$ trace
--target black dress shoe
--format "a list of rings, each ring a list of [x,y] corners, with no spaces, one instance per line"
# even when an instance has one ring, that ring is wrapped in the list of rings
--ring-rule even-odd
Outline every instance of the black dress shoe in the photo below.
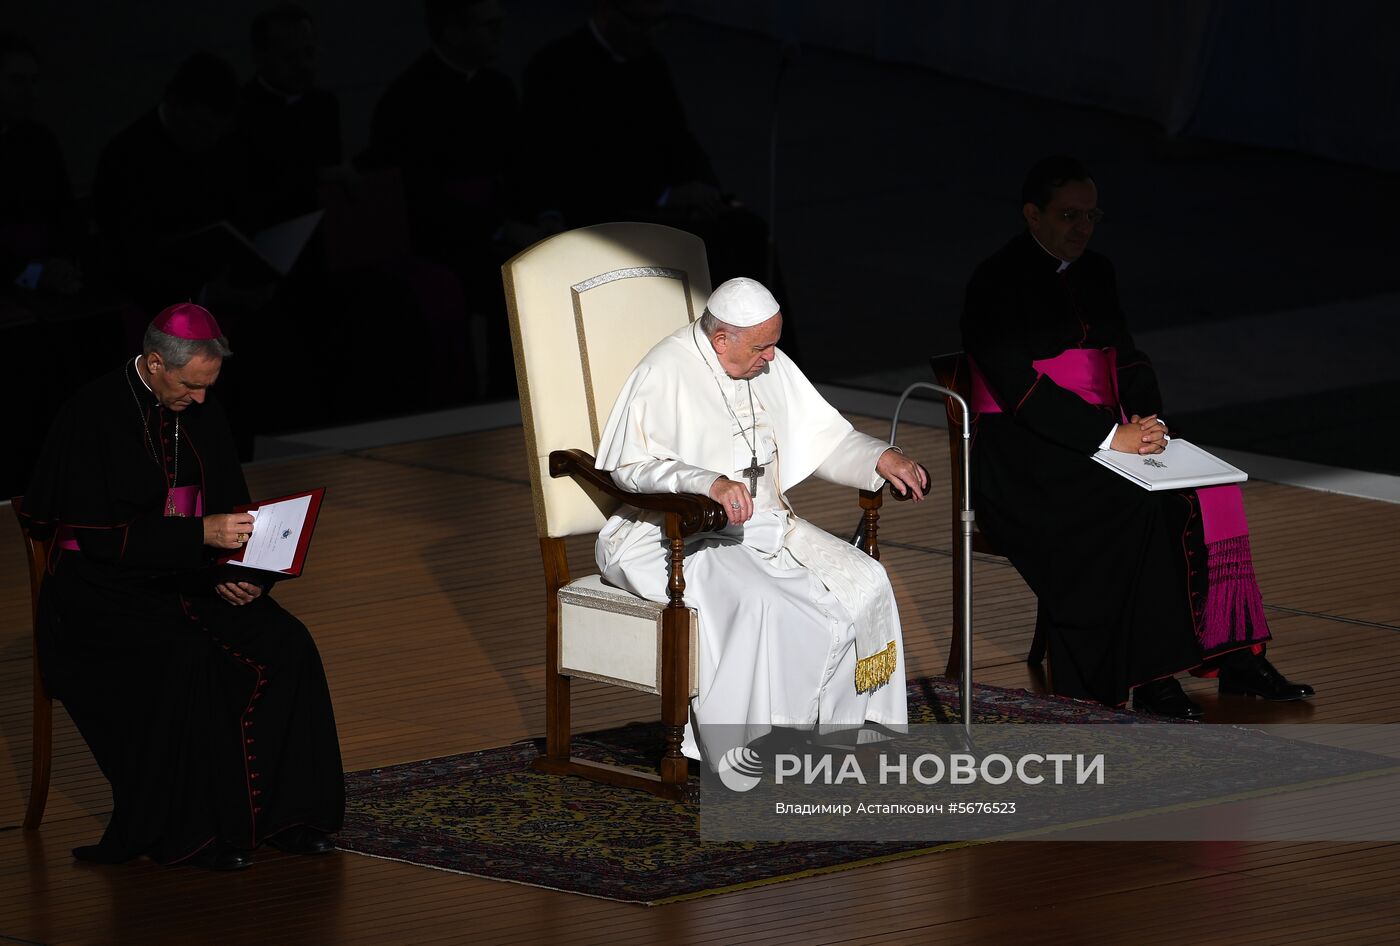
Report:
[[[1295,701],[1309,698],[1315,695],[1314,688],[1308,684],[1291,682],[1275,669],[1265,657],[1246,651],[1228,655],[1219,662],[1219,693],[1227,694],[1257,696],[1269,701]]]
[[[191,865],[217,871],[228,871],[244,869],[251,866],[253,862],[251,852],[240,850],[222,842],[217,842],[205,847],[188,859],[187,863]]]
[[[1189,698],[1175,678],[1170,677],[1142,684],[1134,688],[1132,703],[1135,711],[1178,719],[1195,720],[1202,718],[1204,714],[1200,706]]]
[[[275,848],[286,853],[309,855],[327,854],[335,850],[334,842],[328,834],[306,825],[300,825],[282,831],[268,838],[268,843]]]

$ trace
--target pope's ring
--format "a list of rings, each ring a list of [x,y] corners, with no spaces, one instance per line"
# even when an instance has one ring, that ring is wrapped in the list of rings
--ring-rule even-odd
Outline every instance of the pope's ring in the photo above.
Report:
[[[237,540],[239,544],[243,544],[247,542],[250,537],[248,533],[239,533],[237,536]]]

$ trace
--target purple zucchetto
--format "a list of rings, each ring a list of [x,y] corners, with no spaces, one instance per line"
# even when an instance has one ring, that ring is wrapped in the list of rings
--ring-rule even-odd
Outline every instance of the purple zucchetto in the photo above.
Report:
[[[159,331],[174,337],[190,340],[211,340],[223,337],[222,330],[212,314],[202,306],[192,303],[180,303],[168,307],[159,313],[153,321],[152,326]]]

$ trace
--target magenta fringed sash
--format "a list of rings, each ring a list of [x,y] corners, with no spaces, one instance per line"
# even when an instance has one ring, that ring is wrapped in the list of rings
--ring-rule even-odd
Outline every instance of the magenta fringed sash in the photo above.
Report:
[[[1203,649],[1208,652],[1231,643],[1255,643],[1267,640],[1270,636],[1253,567],[1242,494],[1237,484],[1196,489],[1207,552],[1208,586],[1207,601],[1198,623],[1197,635]],[[1068,349],[1055,357],[1031,362],[1040,377],[1049,377],[1053,382],[1091,404],[1117,407],[1119,415],[1126,421],[1117,396],[1116,351],[1111,347],[1103,349]],[[970,410],[980,413],[998,413],[1003,411],[974,362],[969,358],[971,389]]]
[[[1253,567],[1251,550],[1241,491],[1237,484],[1197,489],[1207,553],[1208,589],[1206,604],[1197,628],[1197,635],[1204,650],[1209,652],[1229,643],[1253,643],[1265,641],[1270,637],[1262,600]]]

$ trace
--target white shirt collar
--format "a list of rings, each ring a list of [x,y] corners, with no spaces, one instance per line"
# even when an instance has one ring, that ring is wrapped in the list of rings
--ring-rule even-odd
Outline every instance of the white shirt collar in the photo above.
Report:
[[[133,366],[136,370],[138,378],[146,389],[154,395],[154,391],[146,381],[140,369],[140,362],[143,355],[137,355],[133,362]]]
[[[1065,271],[1071,265],[1071,261],[1066,261],[1060,258],[1050,251],[1031,233],[1032,238],[1043,251],[1059,262],[1059,265],[1056,271],[1058,273]]]

